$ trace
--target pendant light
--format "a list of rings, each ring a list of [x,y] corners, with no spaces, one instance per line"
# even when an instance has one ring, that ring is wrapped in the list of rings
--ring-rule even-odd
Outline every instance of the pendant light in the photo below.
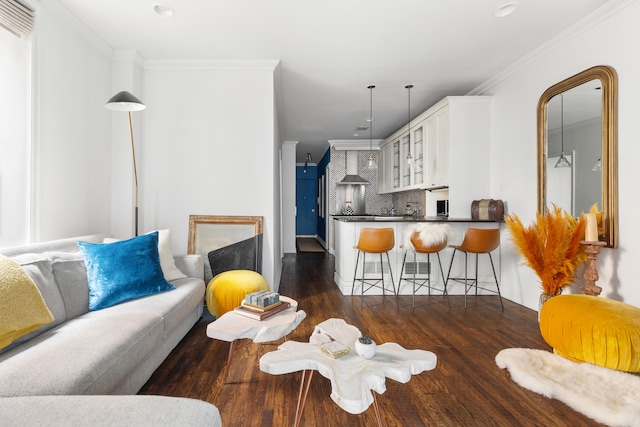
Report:
[[[411,153],[411,129],[410,125],[411,121],[411,104],[410,91],[413,85],[406,85],[405,87],[408,92],[408,150],[406,158],[407,164],[410,168],[412,166],[414,161],[413,157]]]
[[[554,168],[563,168],[572,166],[571,162],[566,158],[564,151],[564,126],[563,109],[564,111],[563,104],[563,94],[560,94],[561,108],[561,155],[556,164]]]
[[[370,93],[370,113],[368,121],[369,122],[370,144],[370,151],[367,160],[363,169],[372,171],[377,169],[377,165],[375,159],[375,155],[372,148],[372,126],[373,122],[372,107],[372,92],[375,87],[373,84],[367,87]]]

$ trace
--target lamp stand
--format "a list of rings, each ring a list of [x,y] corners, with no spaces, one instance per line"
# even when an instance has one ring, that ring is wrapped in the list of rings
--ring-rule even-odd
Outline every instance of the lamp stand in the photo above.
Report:
[[[135,236],[138,236],[138,206],[139,208],[138,199],[138,181],[136,160],[134,139],[133,135],[132,124],[131,112],[128,110],[128,117],[130,130],[131,146],[133,162],[134,177],[135,187],[135,201],[134,216],[135,232]]]

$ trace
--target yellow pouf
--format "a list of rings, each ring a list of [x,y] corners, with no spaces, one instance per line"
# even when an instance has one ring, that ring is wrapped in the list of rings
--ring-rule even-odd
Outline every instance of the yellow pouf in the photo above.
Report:
[[[264,277],[260,274],[254,271],[248,270],[230,270],[218,274],[208,283],[206,293],[206,301],[208,310],[213,316],[218,317],[240,305],[242,301],[247,294],[261,290],[270,290],[269,285]]]
[[[540,330],[545,341],[553,348],[555,353],[573,361],[586,362],[617,370],[629,372],[640,372],[640,309],[625,303],[609,299],[586,295],[560,295],[547,300],[540,311]]]

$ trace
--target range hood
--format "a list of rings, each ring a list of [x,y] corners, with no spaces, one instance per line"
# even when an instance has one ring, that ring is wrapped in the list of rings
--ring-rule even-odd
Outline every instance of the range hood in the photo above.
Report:
[[[346,151],[346,176],[336,184],[341,185],[369,185],[370,183],[365,179],[358,175],[357,151]]]

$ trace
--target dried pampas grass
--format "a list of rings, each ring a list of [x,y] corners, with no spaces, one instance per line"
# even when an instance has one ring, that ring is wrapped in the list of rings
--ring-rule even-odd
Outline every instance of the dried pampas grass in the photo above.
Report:
[[[512,235],[512,239],[516,245],[520,254],[525,258],[525,264],[534,270],[540,279],[544,294],[556,295],[560,293],[563,287],[570,285],[575,279],[575,273],[577,269],[586,259],[586,254],[579,242],[584,239],[585,220],[583,215],[576,219],[560,208],[554,205],[545,215],[536,212],[536,221],[526,228],[515,214],[505,216],[505,222]]]

